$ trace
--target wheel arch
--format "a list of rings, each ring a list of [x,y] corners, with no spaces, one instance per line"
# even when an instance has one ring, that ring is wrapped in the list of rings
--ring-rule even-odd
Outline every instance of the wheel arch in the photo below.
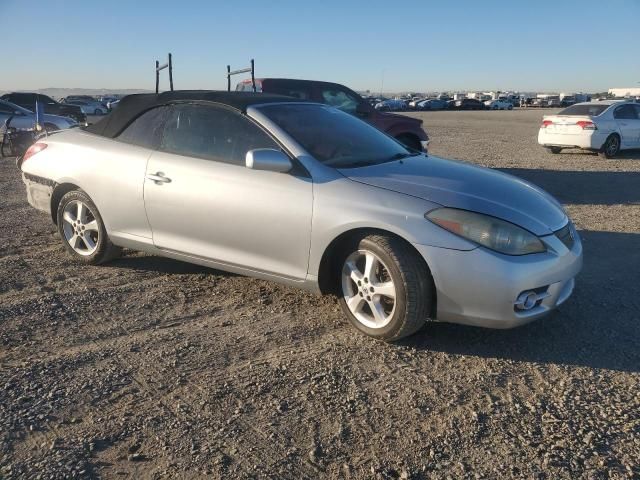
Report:
[[[51,198],[50,210],[53,223],[57,225],[57,216],[58,206],[63,196],[67,193],[71,191],[76,190],[83,191],[80,187],[70,182],[67,182],[56,185],[52,193]]]
[[[618,154],[622,149],[622,137],[619,131],[615,130],[616,131],[612,131],[609,135],[607,135],[603,142],[601,146],[597,151],[602,154],[604,153],[606,145],[610,138],[615,137],[619,138],[618,139]]]
[[[338,263],[342,249],[347,243],[355,237],[360,237],[372,234],[383,234],[394,238],[404,243],[409,249],[413,251],[422,262],[426,274],[432,276],[431,270],[426,261],[413,244],[398,234],[391,231],[379,228],[363,227],[358,227],[342,232],[329,243],[322,254],[318,271],[318,286],[322,294],[338,294],[337,288],[340,272]],[[431,314],[435,316],[437,309],[437,293],[434,287],[432,293],[433,302]]]

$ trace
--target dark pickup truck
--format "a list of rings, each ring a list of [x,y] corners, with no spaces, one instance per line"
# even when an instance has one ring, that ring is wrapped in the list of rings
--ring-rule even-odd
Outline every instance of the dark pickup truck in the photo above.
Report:
[[[415,150],[426,151],[429,138],[427,134],[423,129],[421,120],[406,116],[389,113],[379,112],[358,94],[345,86],[340,84],[319,81],[290,79],[269,78],[255,79],[256,92],[280,94],[327,104],[351,114],[356,115],[382,131],[392,136],[405,145]],[[236,91],[253,91],[253,85],[251,80],[244,80],[237,84]]]
[[[46,95],[36,93],[18,92],[12,92],[4,95],[0,98],[7,101],[15,104],[34,112],[36,108],[36,101],[42,103],[44,108],[44,113],[72,118],[77,121],[80,125],[87,125],[87,117],[81,110],[79,106],[59,103]]]

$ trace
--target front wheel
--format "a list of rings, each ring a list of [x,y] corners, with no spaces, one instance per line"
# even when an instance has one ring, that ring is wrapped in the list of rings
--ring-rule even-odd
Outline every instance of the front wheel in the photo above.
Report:
[[[619,153],[620,149],[620,137],[616,134],[611,134],[607,139],[600,150],[599,154],[605,158],[613,158]]]
[[[58,206],[57,215],[57,227],[65,248],[75,260],[81,263],[94,265],[108,261],[118,256],[122,252],[120,248],[112,244],[108,237],[103,221],[96,206],[86,193],[79,190],[75,190],[67,193],[63,196]]]
[[[562,148],[558,147],[547,147],[547,149],[550,153],[554,154],[558,154],[561,152]]]
[[[422,257],[403,241],[395,237],[383,234],[371,234],[354,239],[344,251],[341,264],[341,290],[340,305],[353,326],[361,332],[379,340],[394,341],[417,332],[430,316],[434,302],[434,283],[428,268]]]
[[[94,111],[94,115],[101,115],[102,113],[103,112],[99,109],[95,109]]]

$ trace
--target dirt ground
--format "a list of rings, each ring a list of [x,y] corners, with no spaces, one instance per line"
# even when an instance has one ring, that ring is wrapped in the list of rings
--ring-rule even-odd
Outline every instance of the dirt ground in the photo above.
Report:
[[[435,323],[400,344],[379,343],[356,333],[343,317],[334,299],[315,296],[283,286],[132,252],[106,266],[86,267],[71,263],[49,218],[28,206],[19,173],[11,160],[0,160],[0,478],[346,478],[451,478],[603,479],[640,477],[640,151],[610,161],[577,151],[550,155],[535,143],[542,111],[419,113],[432,139],[431,153],[498,168],[541,185],[565,203],[583,238],[585,263],[572,298],[550,317],[516,330],[498,331]]]

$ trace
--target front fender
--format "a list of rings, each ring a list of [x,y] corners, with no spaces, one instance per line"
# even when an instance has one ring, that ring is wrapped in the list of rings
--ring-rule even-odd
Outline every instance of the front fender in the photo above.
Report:
[[[374,229],[390,232],[412,243],[462,250],[472,250],[478,246],[449,232],[424,219],[424,214],[440,205],[419,198],[364,184],[344,178],[330,182],[314,184],[314,213],[312,223],[312,233],[308,273],[312,275],[318,275],[324,253],[334,240],[347,232],[362,229]]]

